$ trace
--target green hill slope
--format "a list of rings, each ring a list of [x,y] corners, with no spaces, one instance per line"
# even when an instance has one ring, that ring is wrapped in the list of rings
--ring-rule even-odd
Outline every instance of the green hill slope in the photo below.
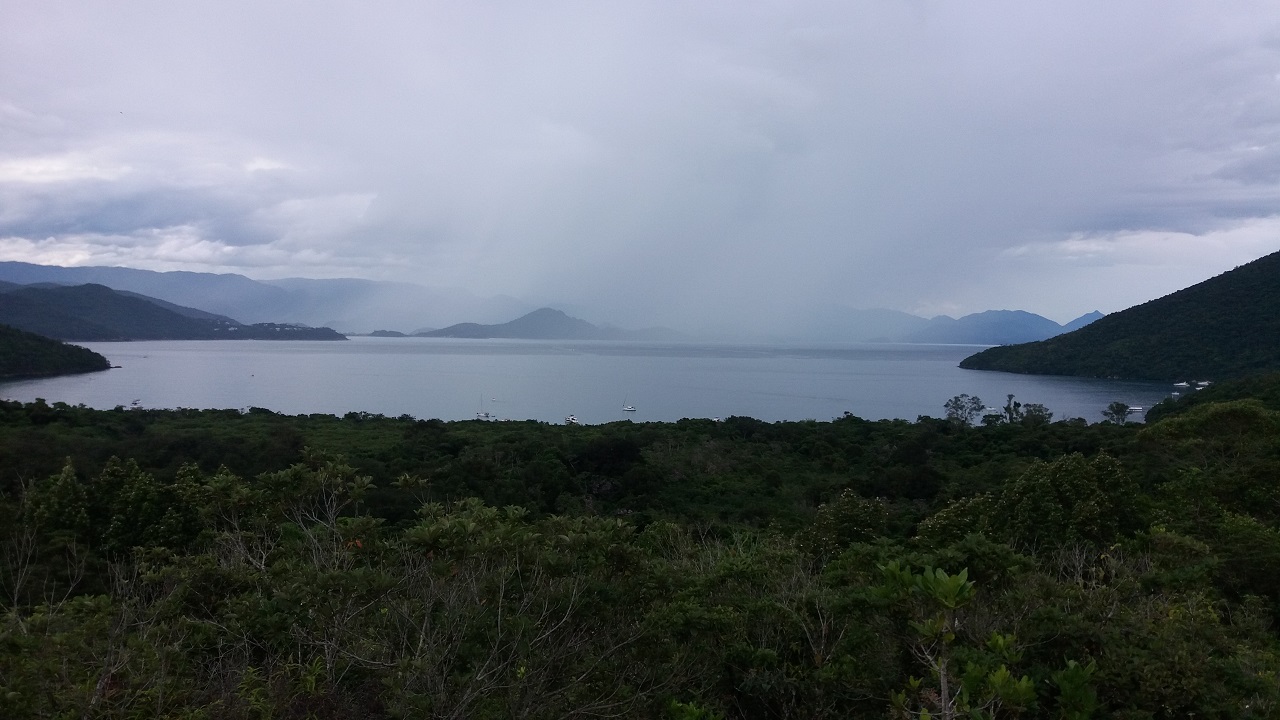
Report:
[[[1104,317],[1079,330],[1040,342],[991,348],[963,360],[961,368],[1021,373],[1158,380],[1220,379],[1280,368],[1280,253],[1275,253],[1170,295]]]
[[[38,377],[96,371],[108,369],[110,364],[104,357],[90,350],[6,326],[0,324],[0,378]]]

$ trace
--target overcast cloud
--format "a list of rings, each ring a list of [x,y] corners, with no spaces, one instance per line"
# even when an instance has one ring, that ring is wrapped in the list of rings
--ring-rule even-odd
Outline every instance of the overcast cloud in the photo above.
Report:
[[[1063,321],[1093,309],[1115,312],[1280,249],[1280,5],[1261,2],[750,2],[320,2],[0,0],[0,260],[240,273],[253,277],[360,277],[459,287],[573,309],[591,320],[692,329],[738,325],[771,331],[801,315],[843,307],[886,307],[928,314],[1019,307]]]

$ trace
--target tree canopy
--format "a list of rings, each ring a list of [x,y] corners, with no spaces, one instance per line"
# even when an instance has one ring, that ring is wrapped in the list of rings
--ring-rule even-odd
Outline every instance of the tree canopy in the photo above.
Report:
[[[363,414],[287,416],[267,411],[97,410],[60,404],[0,402],[0,717],[738,718],[1091,718],[1272,717],[1280,705],[1280,510],[1273,478],[1280,476],[1280,412],[1255,397],[1231,397],[1225,385],[1219,401],[1173,406],[1153,425],[1027,421],[1027,404],[1016,421],[977,426],[951,419],[766,423],[748,418],[598,426],[428,421]]]
[[[39,377],[97,371],[109,369],[109,362],[100,354],[79,346],[65,344],[59,341],[0,324],[0,378]]]

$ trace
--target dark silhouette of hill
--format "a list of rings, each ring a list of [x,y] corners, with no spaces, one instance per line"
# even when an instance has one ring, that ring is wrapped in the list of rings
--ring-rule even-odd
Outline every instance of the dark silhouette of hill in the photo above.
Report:
[[[1255,372],[1280,369],[1280,253],[1275,253],[1164,297],[1106,316],[1079,330],[1039,342],[991,348],[961,361],[962,368],[1022,373],[1176,381],[1236,377]]]
[[[109,362],[102,355],[82,347],[65,344],[59,341],[4,325],[0,325],[0,378],[42,377],[105,370],[110,367]]]
[[[679,334],[669,330],[658,328],[646,330],[632,331],[609,327],[601,327],[550,308],[541,308],[509,322],[489,325],[473,323],[462,323],[435,330],[414,334],[421,337],[533,339],[576,340],[670,340],[679,338]]]
[[[329,328],[315,328],[269,323],[243,325],[231,319],[190,308],[180,307],[133,293],[121,293],[101,285],[87,284],[77,286],[15,287],[0,292],[0,323],[58,340],[98,341],[179,339],[305,339],[316,340],[345,339]]]

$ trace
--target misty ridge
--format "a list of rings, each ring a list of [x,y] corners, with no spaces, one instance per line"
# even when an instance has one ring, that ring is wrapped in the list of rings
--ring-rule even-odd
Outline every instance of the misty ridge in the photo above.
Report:
[[[582,309],[552,310],[506,295],[482,297],[463,289],[428,287],[416,284],[355,279],[289,279],[258,281],[240,275],[185,272],[159,272],[116,267],[63,267],[3,261],[0,265],[0,282],[21,285],[45,284],[66,285],[99,284],[124,293],[134,293],[185,309],[196,309],[212,317],[233,318],[242,323],[284,323],[331,328],[345,334],[409,335],[441,337],[673,341],[712,340],[941,343],[995,345],[1038,341],[1077,329],[1103,316],[1095,311],[1063,325],[1036,314],[1018,310],[994,310],[953,318],[944,315],[928,318],[888,309],[819,308],[785,327],[761,330],[745,320],[742,326],[710,335],[663,327],[628,329],[581,320]]]
[[[19,285],[4,283],[0,288],[0,324],[61,341],[202,340],[228,339],[241,340],[346,340],[344,336],[328,328],[268,322],[245,324],[228,317],[214,314],[128,291],[118,291],[100,284],[65,285],[49,284]]]

